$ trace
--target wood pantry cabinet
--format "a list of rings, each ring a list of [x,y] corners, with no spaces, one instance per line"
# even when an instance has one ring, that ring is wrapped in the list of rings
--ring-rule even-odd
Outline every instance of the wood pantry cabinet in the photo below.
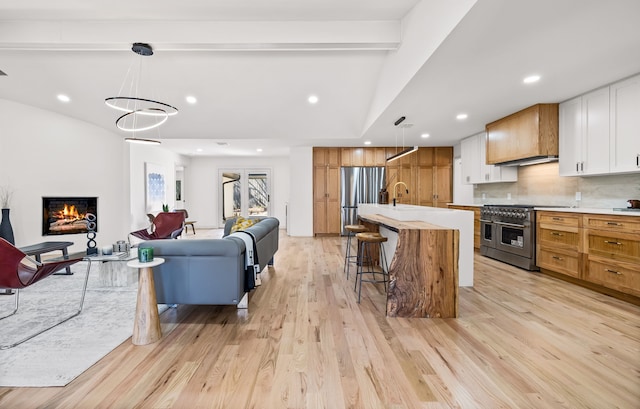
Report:
[[[313,148],[313,176],[314,180],[313,187],[314,197],[313,202],[314,212],[313,217],[314,231],[314,235],[323,234],[340,234],[341,230],[340,193],[340,148]]]
[[[538,104],[486,125],[487,138],[486,153],[486,164],[499,164],[525,158],[530,158],[538,156],[558,156],[558,104]]]
[[[452,189],[453,147],[444,147],[424,148],[420,147],[417,153],[417,181],[418,185],[417,194],[417,204],[422,206],[445,207],[453,201]]]
[[[611,215],[586,214],[567,212],[537,211],[537,265],[542,269],[570,277],[577,283],[596,290],[616,296],[629,295],[636,298],[624,298],[635,303],[640,303],[640,274],[640,217]],[[605,289],[614,290],[613,294]]]

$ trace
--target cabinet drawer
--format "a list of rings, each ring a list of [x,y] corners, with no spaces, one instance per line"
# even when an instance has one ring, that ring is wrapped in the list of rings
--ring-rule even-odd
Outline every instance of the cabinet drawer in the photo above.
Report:
[[[640,217],[611,217],[603,216],[587,215],[585,218],[585,227],[592,229],[600,229],[610,231],[617,231],[627,233],[640,233]]]
[[[633,262],[640,262],[640,241],[614,235],[599,234],[601,232],[593,231],[588,232],[588,255],[597,255],[618,260]]]
[[[539,230],[539,240],[541,245],[556,246],[573,249],[573,250],[578,251],[579,241],[579,233],[553,229],[541,228]]]
[[[588,281],[629,294],[640,296],[640,266],[631,264],[615,263],[611,263],[605,260],[597,259],[593,260],[589,258],[588,267],[585,278]]]
[[[573,255],[568,255],[546,248],[541,248],[537,255],[537,266],[565,274],[573,277],[580,278],[579,257],[577,252]]]
[[[581,215],[576,215],[557,213],[539,212],[538,217],[538,222],[540,223],[574,227],[579,227]]]

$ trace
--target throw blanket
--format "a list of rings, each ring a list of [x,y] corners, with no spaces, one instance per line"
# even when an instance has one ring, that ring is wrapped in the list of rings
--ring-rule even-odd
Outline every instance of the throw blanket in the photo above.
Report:
[[[260,285],[260,281],[259,274],[261,270],[259,264],[255,237],[250,232],[244,231],[237,231],[229,235],[230,236],[236,237],[244,241],[246,249],[245,256],[245,291],[249,291],[253,289],[258,285]]]

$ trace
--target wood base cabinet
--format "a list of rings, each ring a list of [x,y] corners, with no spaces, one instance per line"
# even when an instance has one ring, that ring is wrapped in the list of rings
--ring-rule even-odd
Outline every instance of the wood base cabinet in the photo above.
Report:
[[[614,295],[629,295],[634,302],[640,302],[636,297],[640,297],[640,217],[628,216],[586,214],[563,212],[539,211],[537,215],[537,265],[543,269],[576,279],[578,284],[583,283],[588,287]],[[615,290],[610,293],[606,289]]]
[[[470,211],[474,212],[474,249],[479,250],[481,241],[481,229],[480,214],[481,210],[480,206],[470,206],[449,204],[447,208],[453,209]]]

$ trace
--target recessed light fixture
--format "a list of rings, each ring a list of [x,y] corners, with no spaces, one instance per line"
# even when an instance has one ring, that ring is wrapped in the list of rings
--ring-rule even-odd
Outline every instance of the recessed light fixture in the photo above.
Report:
[[[188,103],[191,104],[196,104],[197,102],[197,101],[196,97],[190,95],[185,98]]]
[[[198,153],[203,152],[203,149],[202,148],[198,148],[197,147],[196,152],[200,152]]]
[[[372,142],[370,141],[364,141],[364,145],[371,145]]]
[[[523,83],[528,84],[534,83],[539,81],[541,77],[538,75],[532,75],[527,77],[526,76],[523,80]]]
[[[257,148],[256,150],[257,152],[261,152],[264,150],[261,148]]]
[[[468,115],[465,113],[461,113],[456,116],[457,121],[458,120],[464,120],[468,118]]]
[[[57,97],[58,100],[65,103],[70,102],[70,97],[64,94],[58,94]]]
[[[318,96],[316,95],[310,95],[308,98],[308,102],[311,104],[316,104],[319,100]]]
[[[421,138],[427,138],[431,135],[428,133],[423,133],[422,135],[421,133]]]

